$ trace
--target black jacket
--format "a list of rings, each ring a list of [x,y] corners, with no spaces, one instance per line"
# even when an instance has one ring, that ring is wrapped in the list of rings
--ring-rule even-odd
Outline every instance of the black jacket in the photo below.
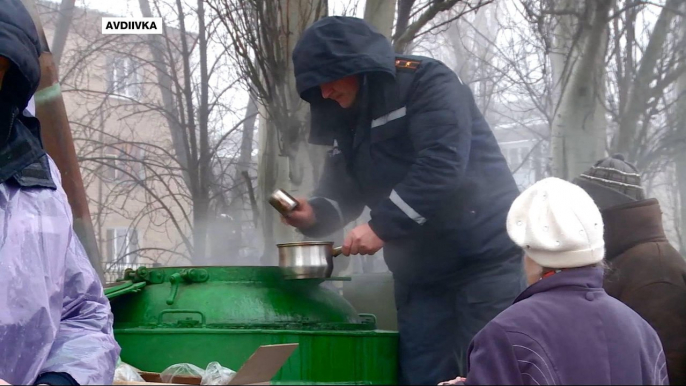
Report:
[[[18,183],[22,187],[56,188],[50,174],[48,160],[42,145],[39,123],[37,119],[24,112],[28,102],[37,89],[40,79],[40,69],[39,58],[41,50],[35,26],[29,14],[20,0],[6,0],[0,10],[0,56],[8,58],[12,65],[4,77],[0,91],[0,182]]]
[[[323,237],[358,217],[365,205],[371,208],[370,226],[385,243],[384,256],[396,279],[406,282],[425,282],[472,274],[486,264],[497,265],[508,259],[519,259],[520,255],[506,233],[505,222],[510,205],[519,192],[495,138],[475,103],[470,89],[444,63],[425,57],[395,55],[389,41],[361,19],[346,17],[327,17],[315,23],[305,31],[292,53],[298,92],[311,106],[311,143],[334,146],[326,163],[319,185],[311,201],[319,223],[303,232],[313,237]],[[335,102],[321,98],[320,84],[359,73],[362,85],[354,108],[344,110]]]

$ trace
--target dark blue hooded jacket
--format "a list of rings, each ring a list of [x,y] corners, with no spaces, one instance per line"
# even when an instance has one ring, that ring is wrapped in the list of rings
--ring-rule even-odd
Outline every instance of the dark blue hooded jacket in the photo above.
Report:
[[[20,0],[8,0],[3,2],[3,8],[0,12],[0,56],[5,57],[12,63],[4,77],[0,91],[0,183],[8,181],[18,184],[23,187],[38,187],[56,189],[51,176],[47,157],[42,145],[39,120],[24,113],[26,106],[38,87],[41,75],[39,60],[41,50],[35,26],[29,14]]]
[[[326,17],[308,28],[294,49],[293,58],[297,90],[311,106],[310,142],[335,147],[330,151],[319,185],[310,201],[317,217],[317,225],[302,232],[311,237],[322,237],[342,227],[359,216],[365,205],[371,209],[370,227],[385,242],[384,257],[396,279],[407,283],[428,282],[471,275],[487,265],[498,265],[509,259],[519,259],[520,255],[506,233],[505,222],[510,205],[519,192],[495,138],[475,103],[470,89],[444,63],[425,57],[396,55],[389,41],[363,20],[349,17]],[[355,74],[360,76],[361,88],[354,107],[342,109],[336,102],[322,98],[319,85]]]

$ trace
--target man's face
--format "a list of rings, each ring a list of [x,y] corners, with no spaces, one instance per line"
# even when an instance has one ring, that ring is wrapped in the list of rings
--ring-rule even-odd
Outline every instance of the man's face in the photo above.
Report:
[[[1,89],[4,77],[7,71],[10,69],[11,63],[7,58],[0,56],[0,89]]]
[[[357,75],[353,75],[337,80],[322,84],[321,87],[322,97],[326,99],[331,99],[339,103],[342,108],[348,108],[352,106],[355,101],[359,88],[359,83]]]

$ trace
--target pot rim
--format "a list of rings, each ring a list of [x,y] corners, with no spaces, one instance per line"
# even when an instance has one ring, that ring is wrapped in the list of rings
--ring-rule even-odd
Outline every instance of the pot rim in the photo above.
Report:
[[[296,242],[277,244],[277,247],[281,248],[282,247],[287,247],[306,246],[314,246],[329,245],[333,246],[334,242],[322,241],[304,241],[302,242]]]

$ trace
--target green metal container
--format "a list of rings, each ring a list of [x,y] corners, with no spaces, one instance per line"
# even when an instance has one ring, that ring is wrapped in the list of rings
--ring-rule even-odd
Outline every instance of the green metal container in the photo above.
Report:
[[[204,369],[212,360],[235,370],[262,344],[299,343],[299,347],[274,379],[273,383],[390,384],[396,384],[397,362],[397,332],[376,330],[376,317],[368,314],[359,314],[343,297],[321,285],[325,279],[286,280],[278,267],[172,267],[147,269],[142,267],[135,271],[128,271],[123,281],[105,291],[110,299],[115,318],[114,327],[115,336],[122,348],[121,358],[125,362],[144,370],[158,372],[175,363],[192,363]]]

